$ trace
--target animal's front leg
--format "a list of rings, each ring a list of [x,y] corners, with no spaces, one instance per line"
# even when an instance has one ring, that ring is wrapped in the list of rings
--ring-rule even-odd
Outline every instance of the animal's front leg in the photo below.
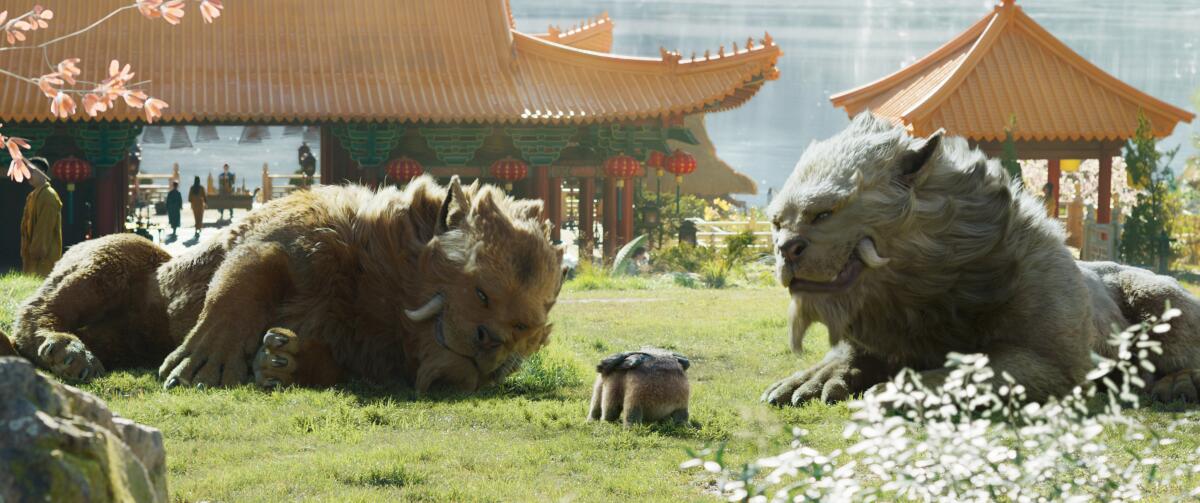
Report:
[[[249,376],[248,361],[258,348],[274,310],[292,288],[288,258],[281,245],[271,243],[255,245],[240,245],[229,254],[216,272],[210,284],[199,319],[180,346],[166,358],[159,370],[167,388],[179,385],[230,386],[246,382]]]
[[[342,370],[334,359],[330,346],[314,337],[299,335],[292,331],[284,328],[272,328],[267,331],[262,340],[262,345],[254,359],[253,370],[256,385],[264,389],[271,389],[292,384],[309,387],[322,388],[335,385],[340,381]]]
[[[822,361],[810,368],[796,373],[789,377],[775,383],[764,392],[761,399],[775,405],[800,405],[811,400],[820,399],[826,402],[834,402],[844,400],[855,394],[860,393],[875,384],[887,379],[891,374],[887,365],[879,359],[870,356],[843,340],[833,346]]]

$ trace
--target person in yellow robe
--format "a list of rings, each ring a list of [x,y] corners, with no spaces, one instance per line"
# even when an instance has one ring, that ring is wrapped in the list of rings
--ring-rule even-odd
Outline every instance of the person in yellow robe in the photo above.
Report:
[[[28,181],[34,189],[27,197],[23,213],[21,229],[21,254],[24,272],[30,274],[47,275],[62,255],[61,199],[51,185],[46,171],[49,167],[45,158],[29,158],[31,169],[31,176]]]

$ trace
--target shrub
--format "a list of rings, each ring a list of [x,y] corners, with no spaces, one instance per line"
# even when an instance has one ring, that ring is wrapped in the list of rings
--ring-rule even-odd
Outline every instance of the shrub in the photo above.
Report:
[[[940,388],[925,388],[917,374],[906,370],[876,392],[850,404],[853,412],[843,435],[854,442],[848,449],[822,453],[805,445],[805,431],[796,429],[791,450],[732,470],[723,465],[723,448],[705,449],[683,464],[720,474],[719,491],[731,501],[1101,501],[1142,499],[1147,492],[1178,491],[1181,485],[1191,488],[1199,468],[1194,457],[1162,459],[1163,449],[1176,442],[1171,436],[1184,424],[1195,424],[1188,416],[1166,424],[1146,425],[1124,411],[1139,406],[1135,387],[1144,384],[1138,373],[1154,371],[1146,356],[1162,350],[1147,334],[1168,331],[1167,321],[1181,313],[1169,308],[1160,324],[1153,320],[1129,328],[1113,336],[1120,360],[1103,360],[1088,379],[1102,379],[1103,389],[1090,383],[1076,388],[1071,395],[1040,404],[1025,401],[1022,387],[1005,373],[997,378],[984,355],[949,355],[949,376]],[[1200,488],[1194,488],[1189,496],[1200,496]]]
[[[646,279],[634,276],[612,276],[604,266],[596,265],[586,260],[580,262],[573,277],[564,284],[564,288],[569,291],[614,290],[642,290],[650,288],[650,284]]]
[[[1178,149],[1166,154],[1158,152],[1149,120],[1144,115],[1139,115],[1139,125],[1134,137],[1126,143],[1124,155],[1127,169],[1134,186],[1141,190],[1129,217],[1125,220],[1120,243],[1120,253],[1123,260],[1132,264],[1147,266],[1159,266],[1159,273],[1165,273],[1165,266],[1170,256],[1169,238],[1172,234],[1174,218],[1180,211],[1179,197],[1175,190],[1174,172],[1169,165]]]

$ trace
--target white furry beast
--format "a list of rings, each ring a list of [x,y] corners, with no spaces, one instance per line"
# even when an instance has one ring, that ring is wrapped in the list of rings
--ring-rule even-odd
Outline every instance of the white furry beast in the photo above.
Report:
[[[762,398],[776,404],[799,404],[811,399],[841,400],[883,381],[905,366],[920,370],[927,382],[940,380],[947,352],[986,353],[996,370],[1007,372],[1025,386],[1030,399],[1039,400],[1065,393],[1082,382],[1092,365],[1091,352],[1111,353],[1107,341],[1112,325],[1123,326],[1164,310],[1165,301],[1185,312],[1162,337],[1164,354],[1151,358],[1157,370],[1154,393],[1158,398],[1196,400],[1200,377],[1200,302],[1171,279],[1117,264],[1076,262],[1066,247],[1061,225],[1045,217],[1042,203],[1012,186],[1004,169],[959,138],[914,138],[890,123],[863,112],[842,133],[808,148],[777,198],[770,205],[779,280],[792,294],[790,317],[793,349],[800,353],[805,330],[816,321],[827,325],[832,349],[821,363],[772,385]]]

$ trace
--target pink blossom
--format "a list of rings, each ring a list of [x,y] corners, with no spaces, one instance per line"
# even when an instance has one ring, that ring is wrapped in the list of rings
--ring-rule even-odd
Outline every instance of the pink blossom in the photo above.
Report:
[[[134,108],[142,108],[147,100],[147,95],[141,91],[126,91],[120,94],[124,99],[127,105]]]
[[[138,0],[136,4],[139,10],[145,17],[153,19],[161,16],[159,9],[163,0]]]
[[[26,179],[31,178],[31,173],[24,158],[13,158],[8,168],[7,176],[16,182],[19,183]]]
[[[220,0],[202,0],[200,6],[201,14],[206,22],[211,23],[218,17],[219,17],[223,8]]]
[[[184,0],[168,0],[159,7],[159,10],[164,20],[165,20],[172,25],[176,25],[180,23],[185,13],[183,6],[184,6]]]
[[[149,123],[153,123],[155,119],[162,116],[161,110],[169,107],[168,103],[156,98],[148,98],[144,104],[144,108],[148,124]]]
[[[94,117],[101,112],[107,111],[108,107],[108,103],[99,95],[92,93],[87,93],[83,99],[83,106],[86,113],[90,116]]]
[[[81,74],[81,70],[78,68],[77,64],[81,61],[80,58],[69,58],[58,63],[57,68],[57,73],[68,83],[72,85],[77,84],[74,77]]]
[[[48,74],[37,79],[37,85],[47,98],[54,98],[60,93],[58,89],[53,86],[63,85],[63,80],[59,78],[57,74]]]
[[[76,104],[73,98],[67,93],[60,92],[53,99],[51,105],[51,112],[59,118],[67,118],[75,113],[76,109]]]

